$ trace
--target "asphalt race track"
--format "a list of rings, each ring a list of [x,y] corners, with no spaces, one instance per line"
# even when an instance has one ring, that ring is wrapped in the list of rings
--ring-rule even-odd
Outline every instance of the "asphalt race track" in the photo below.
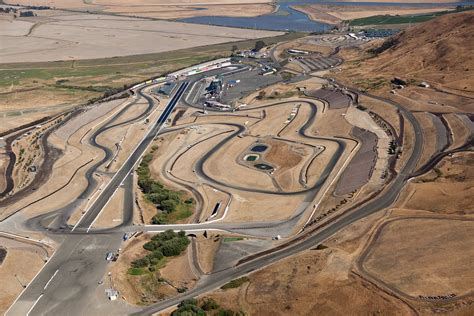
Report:
[[[97,282],[101,280],[105,272],[106,265],[105,254],[109,251],[115,251],[119,248],[122,241],[122,232],[104,234],[71,234],[65,237],[61,245],[38,275],[28,286],[13,306],[7,311],[7,315],[26,315],[30,313],[36,315],[66,315],[74,311],[80,311],[89,306],[96,296]],[[158,133],[187,88],[189,82],[182,82],[174,95],[157,121],[92,205],[76,227],[78,231],[87,230],[119,186],[124,183],[127,191],[125,195],[124,209],[133,210],[133,200],[129,198],[133,195],[133,182],[130,174],[136,164]],[[41,221],[51,218],[53,214],[36,218]],[[130,223],[132,212],[125,215],[126,222]],[[148,103],[153,104],[153,100],[147,96]],[[106,161],[105,157],[96,167]],[[94,134],[93,141],[98,134],[100,132]],[[107,128],[101,128],[100,133]],[[99,307],[100,303],[95,306]]]
[[[297,132],[303,138],[328,140],[337,143],[337,150],[326,167],[320,179],[311,187],[296,192],[276,192],[229,185],[212,178],[204,170],[204,163],[225,144],[246,130],[244,125],[229,123],[218,123],[234,130],[196,161],[195,168],[198,177],[213,185],[240,190],[250,190],[264,194],[278,194],[285,195],[300,194],[304,196],[304,200],[288,220],[251,223],[231,223],[207,222],[181,225],[151,226],[132,226],[133,208],[133,170],[157,135],[182,129],[192,124],[161,130],[179,101],[189,105],[187,100],[192,92],[194,84],[204,76],[199,75],[180,82],[174,94],[158,119],[101,192],[75,227],[69,227],[65,224],[74,210],[96,190],[97,184],[93,177],[98,168],[111,159],[112,151],[96,142],[97,137],[106,130],[118,127],[145,118],[154,107],[154,99],[142,92],[144,88],[137,89],[137,95],[148,102],[147,109],[134,118],[118,124],[113,124],[127,108],[121,111],[93,133],[88,142],[104,151],[105,157],[90,167],[86,174],[88,185],[77,200],[63,208],[28,220],[26,224],[27,229],[47,230],[61,245],[8,311],[6,315],[102,315],[105,309],[111,314],[126,314],[147,315],[175,305],[184,299],[194,297],[219,287],[231,280],[317,245],[350,224],[391,205],[413,172],[421,155],[423,139],[420,126],[413,114],[400,105],[390,100],[370,95],[369,96],[396,107],[413,126],[415,138],[411,154],[401,171],[383,191],[370,201],[345,213],[323,227],[311,226],[279,248],[271,250],[235,266],[202,277],[195,288],[142,310],[125,304],[110,304],[98,283],[104,276],[107,263],[104,255],[109,251],[115,251],[121,246],[123,233],[133,231],[158,231],[168,229],[193,231],[218,230],[267,237],[282,234],[289,237],[294,235],[294,230],[312,207],[313,201],[338,163],[346,148],[345,140],[329,137],[317,137],[306,134],[307,129],[313,125],[317,114],[317,106],[306,99],[299,102],[307,104],[311,110],[306,122]],[[125,188],[124,211],[124,221],[118,227],[105,229],[91,229],[92,225],[101,211],[120,185]],[[278,105],[286,102],[277,102],[272,104],[254,108],[252,110]],[[351,93],[358,95],[363,92],[348,88]]]

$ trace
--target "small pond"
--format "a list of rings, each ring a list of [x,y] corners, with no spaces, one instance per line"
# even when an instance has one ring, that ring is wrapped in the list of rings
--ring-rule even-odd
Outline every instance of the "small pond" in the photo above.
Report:
[[[259,155],[255,154],[248,154],[250,155],[246,155],[244,158],[245,161],[255,161],[259,159]]]
[[[256,145],[251,148],[251,151],[254,152],[264,152],[268,147],[267,145],[259,144],[260,145]]]
[[[268,171],[272,171],[274,168],[271,166],[267,164],[261,163],[259,164],[255,164],[254,167],[259,168],[257,169]]]

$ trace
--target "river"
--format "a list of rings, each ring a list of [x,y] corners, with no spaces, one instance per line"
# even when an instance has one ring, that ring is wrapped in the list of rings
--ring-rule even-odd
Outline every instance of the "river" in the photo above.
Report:
[[[310,20],[307,15],[289,7],[294,5],[315,4],[322,4],[353,5],[402,6],[443,6],[441,5],[452,6],[457,4],[455,3],[397,3],[375,2],[347,2],[308,0],[280,0],[276,2],[277,8],[276,12],[255,17],[235,17],[213,16],[203,16],[180,19],[178,21],[190,23],[204,24],[255,29],[282,31],[317,32],[325,32],[333,27],[331,25]],[[473,3],[471,2],[465,2],[461,4]]]

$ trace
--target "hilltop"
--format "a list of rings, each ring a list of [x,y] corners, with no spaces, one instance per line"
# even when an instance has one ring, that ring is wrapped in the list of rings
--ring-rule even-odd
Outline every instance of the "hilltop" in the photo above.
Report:
[[[364,72],[370,72],[370,76],[398,76],[418,80],[428,81],[434,85],[440,85],[444,88],[464,93],[474,93],[474,56],[472,52],[474,40],[474,11],[454,14],[448,14],[424,23],[408,28],[397,35],[367,49],[367,52],[375,53],[375,57],[368,59],[361,63],[360,67],[355,67],[353,70],[359,73]]]

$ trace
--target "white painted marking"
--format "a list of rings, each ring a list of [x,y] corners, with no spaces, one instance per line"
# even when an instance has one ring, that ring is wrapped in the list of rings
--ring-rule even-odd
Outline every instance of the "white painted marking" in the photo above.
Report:
[[[32,311],[39,301],[43,296],[43,295],[42,293],[34,303],[33,305],[29,310],[26,315],[27,316],[29,316],[30,312]]]
[[[148,130],[145,134],[142,139],[135,147],[130,153],[130,154],[122,165],[120,169],[116,172],[110,181],[108,182],[106,187],[110,185],[123,168],[125,168],[126,163],[141,144],[149,135],[154,126],[154,124],[150,124],[150,126]],[[93,223],[96,221],[103,209],[102,207],[102,209],[99,213],[95,218],[91,225],[88,227],[87,231],[88,233]],[[135,167],[140,161],[140,159],[139,158],[127,173],[133,170]],[[150,142],[146,148],[145,147],[144,153],[148,151],[148,149],[153,143],[154,142]],[[155,135],[158,135],[159,133],[162,129],[164,125],[161,125],[159,129],[156,131]],[[80,223],[82,219],[89,210],[87,210],[83,215],[79,221],[77,222],[76,226]],[[106,205],[107,205],[111,198],[115,193],[117,189],[117,186],[113,191],[113,192]],[[165,111],[170,102],[168,102],[165,107],[164,109]],[[186,89],[188,84],[184,83],[182,83],[186,85],[185,91]]]
[[[73,232],[82,220],[85,215],[86,215],[89,210],[89,205],[90,205],[92,200],[96,201],[98,197],[98,195],[96,199],[96,194],[101,192],[105,183],[103,183],[98,189],[89,199],[86,205],[85,210],[81,217],[80,218],[76,223],[73,228],[72,230]]]
[[[16,298],[12,304],[10,306],[5,313],[5,316],[9,314],[8,313],[12,307],[16,304],[18,300],[21,296],[33,282],[44,269],[46,267],[47,263],[42,267],[44,268],[40,269],[29,283],[23,290]],[[48,262],[50,262],[53,257],[56,253],[55,251],[52,256],[49,258]],[[41,297],[41,295],[39,299],[38,297],[38,301]],[[31,309],[30,310],[31,312]]]
[[[49,280],[44,287],[45,290],[49,285],[50,283],[57,274],[59,271],[59,270],[58,268]]]

